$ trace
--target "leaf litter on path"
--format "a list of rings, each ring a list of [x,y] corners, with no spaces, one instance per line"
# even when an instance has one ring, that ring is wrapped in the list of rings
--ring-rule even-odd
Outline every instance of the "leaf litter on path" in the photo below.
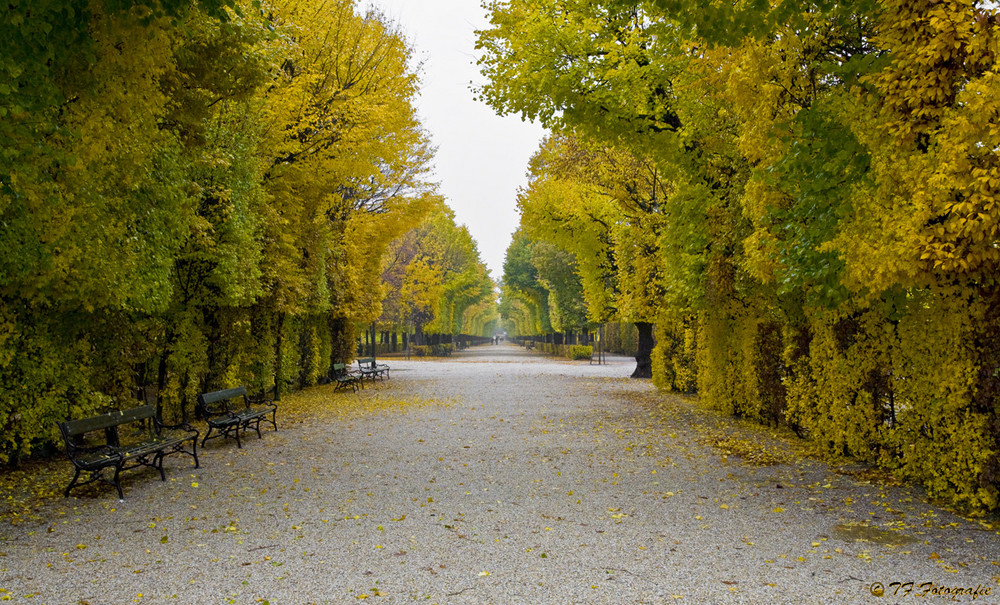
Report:
[[[167,486],[147,476],[127,480],[127,502],[120,505],[98,488],[67,500],[52,498],[35,512],[54,532],[10,531],[0,546],[17,559],[43,562],[33,577],[50,579],[47,584],[0,585],[1,589],[44,593],[45,601],[59,601],[57,576],[122,568],[121,552],[128,552],[130,571],[156,570],[166,589],[183,599],[212,585],[239,602],[341,602],[361,598],[389,602],[611,602],[777,602],[803,585],[822,593],[817,602],[866,602],[870,597],[852,577],[875,581],[898,569],[992,582],[988,543],[997,533],[983,532],[967,544],[969,524],[920,500],[918,490],[863,482],[807,457],[783,435],[699,408],[696,400],[657,392],[644,382],[600,374],[608,370],[560,364],[460,364],[444,361],[413,364],[410,372],[355,393],[320,386],[283,397],[278,430],[248,441],[241,450],[221,440],[209,446],[204,468],[197,472],[180,464],[169,465]],[[850,539],[835,528],[864,522],[874,531],[920,538],[902,545]],[[131,573],[120,592],[92,602],[110,602],[126,592],[154,594],[140,579],[153,574]],[[190,577],[164,575],[157,560],[181,561],[193,556]],[[17,577],[13,566],[0,556],[0,568]],[[48,554],[44,534],[58,546]]]

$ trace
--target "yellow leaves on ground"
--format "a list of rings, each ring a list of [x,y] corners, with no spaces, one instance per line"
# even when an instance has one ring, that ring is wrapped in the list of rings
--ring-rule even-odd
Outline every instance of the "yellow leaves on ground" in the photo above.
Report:
[[[281,401],[281,414],[290,416],[299,422],[315,418],[334,416],[342,420],[374,414],[395,413],[405,413],[408,409],[453,405],[454,400],[444,400],[417,398],[400,391],[390,382],[366,383],[365,388],[354,392],[347,390],[337,390],[333,384],[307,388],[284,396]]]
[[[721,438],[714,438],[710,444],[724,453],[738,456],[746,462],[755,466],[768,466],[791,463],[794,459],[784,446],[770,445],[748,439],[741,439],[735,436],[729,436]]]
[[[355,394],[348,391],[336,391],[333,385],[312,387],[285,395],[281,401],[281,415],[292,423],[333,416],[342,421],[375,414],[405,413],[409,410],[454,405],[455,401],[418,398],[397,391],[391,383],[373,383]],[[63,498],[62,491],[72,476],[72,471],[63,459],[31,460],[18,469],[8,469],[0,474],[0,489],[7,497],[0,504],[0,511],[15,525],[38,520],[37,510],[46,502]],[[220,531],[235,533],[239,528],[234,524],[226,524]],[[200,488],[199,481],[190,481],[191,488]],[[80,550],[88,548],[84,543],[76,546]],[[169,537],[163,536],[160,543],[166,543]],[[403,521],[404,515],[392,521]],[[150,523],[149,528],[155,528],[157,523]]]
[[[62,490],[72,477],[72,471],[64,460],[48,459],[50,460],[33,460],[16,469],[6,469],[0,476],[0,491],[7,496],[0,504],[3,515],[8,517],[11,524],[19,524],[39,520],[36,511],[44,501],[62,498]]]

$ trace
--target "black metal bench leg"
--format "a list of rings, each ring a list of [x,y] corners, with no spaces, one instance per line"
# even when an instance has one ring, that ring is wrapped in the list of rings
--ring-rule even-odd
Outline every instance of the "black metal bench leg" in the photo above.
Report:
[[[69,497],[70,491],[76,484],[80,475],[81,470],[76,467],[74,476],[64,493],[64,497]]]
[[[164,452],[161,450],[156,453],[153,463],[155,468],[159,470],[161,477],[161,481],[166,481],[165,477],[165,473],[163,467]]]
[[[120,472],[124,464],[124,460],[115,466],[115,470],[113,478],[113,482],[118,492],[120,500],[124,500],[123,490],[122,489],[120,479]]]
[[[207,430],[205,436],[202,441],[202,447],[204,447],[213,429],[214,428],[210,425],[209,425]]]

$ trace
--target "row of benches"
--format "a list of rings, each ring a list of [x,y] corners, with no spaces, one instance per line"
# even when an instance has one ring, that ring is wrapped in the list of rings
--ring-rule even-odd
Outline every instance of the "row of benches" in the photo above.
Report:
[[[378,364],[374,358],[363,358],[357,360],[358,365],[358,369],[354,371],[347,368],[346,364],[340,363],[333,364],[332,381],[337,382],[336,389],[349,387],[355,392],[359,386],[363,388],[365,378],[374,381],[376,378],[381,379],[389,377],[389,366],[386,364]]]
[[[151,404],[121,411],[114,411],[88,418],[59,422],[58,426],[65,442],[69,458],[75,469],[74,476],[63,493],[68,497],[73,488],[102,480],[111,482],[116,488],[120,499],[124,499],[120,478],[123,471],[144,466],[156,469],[165,482],[163,458],[173,453],[183,453],[193,457],[195,469],[200,467],[197,451],[199,436],[202,446],[210,439],[221,437],[233,438],[242,447],[241,434],[252,428],[261,437],[261,422],[269,424],[277,431],[276,416],[277,404],[271,400],[249,396],[244,386],[202,394],[198,396],[196,414],[207,423],[205,436],[188,423],[165,425],[158,417],[155,406]],[[335,363],[334,370],[337,388],[349,384],[355,389],[363,380],[388,377],[388,367],[370,358],[359,360],[359,372],[349,373],[350,379],[342,383]],[[114,473],[110,480],[104,478],[105,469]],[[88,472],[89,478],[81,483],[80,476]]]
[[[154,405],[148,404],[127,410],[113,411],[92,417],[58,423],[71,462],[75,468],[74,476],[63,493],[68,497],[72,488],[102,480],[109,481],[118,489],[119,498],[123,498],[120,476],[122,471],[147,465],[159,471],[161,479],[165,481],[163,458],[171,453],[183,453],[193,457],[195,468],[200,467],[197,451],[200,432],[188,423],[167,426],[159,419]],[[276,418],[277,405],[273,401],[249,397],[244,386],[198,395],[197,415],[204,419],[208,428],[201,442],[202,447],[210,439],[221,437],[235,438],[239,447],[243,447],[240,432],[253,428],[261,438],[260,422],[270,423],[277,431]],[[114,469],[110,481],[104,478],[105,469]],[[89,473],[89,479],[80,482],[82,473]]]

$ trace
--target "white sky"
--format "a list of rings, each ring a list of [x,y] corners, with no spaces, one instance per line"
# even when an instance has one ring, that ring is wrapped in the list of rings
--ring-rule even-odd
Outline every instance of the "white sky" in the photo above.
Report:
[[[388,18],[398,24],[415,51],[415,60],[424,63],[421,72],[421,93],[416,106],[437,150],[434,179],[440,183],[440,190],[455,213],[457,222],[466,225],[477,242],[481,256],[496,280],[502,277],[502,263],[511,235],[517,227],[516,191],[525,184],[528,162],[545,133],[540,125],[523,122],[516,116],[499,117],[484,103],[474,101],[470,83],[484,80],[476,68],[475,29],[484,29],[488,21],[479,0],[366,0],[358,4],[381,8]]]

